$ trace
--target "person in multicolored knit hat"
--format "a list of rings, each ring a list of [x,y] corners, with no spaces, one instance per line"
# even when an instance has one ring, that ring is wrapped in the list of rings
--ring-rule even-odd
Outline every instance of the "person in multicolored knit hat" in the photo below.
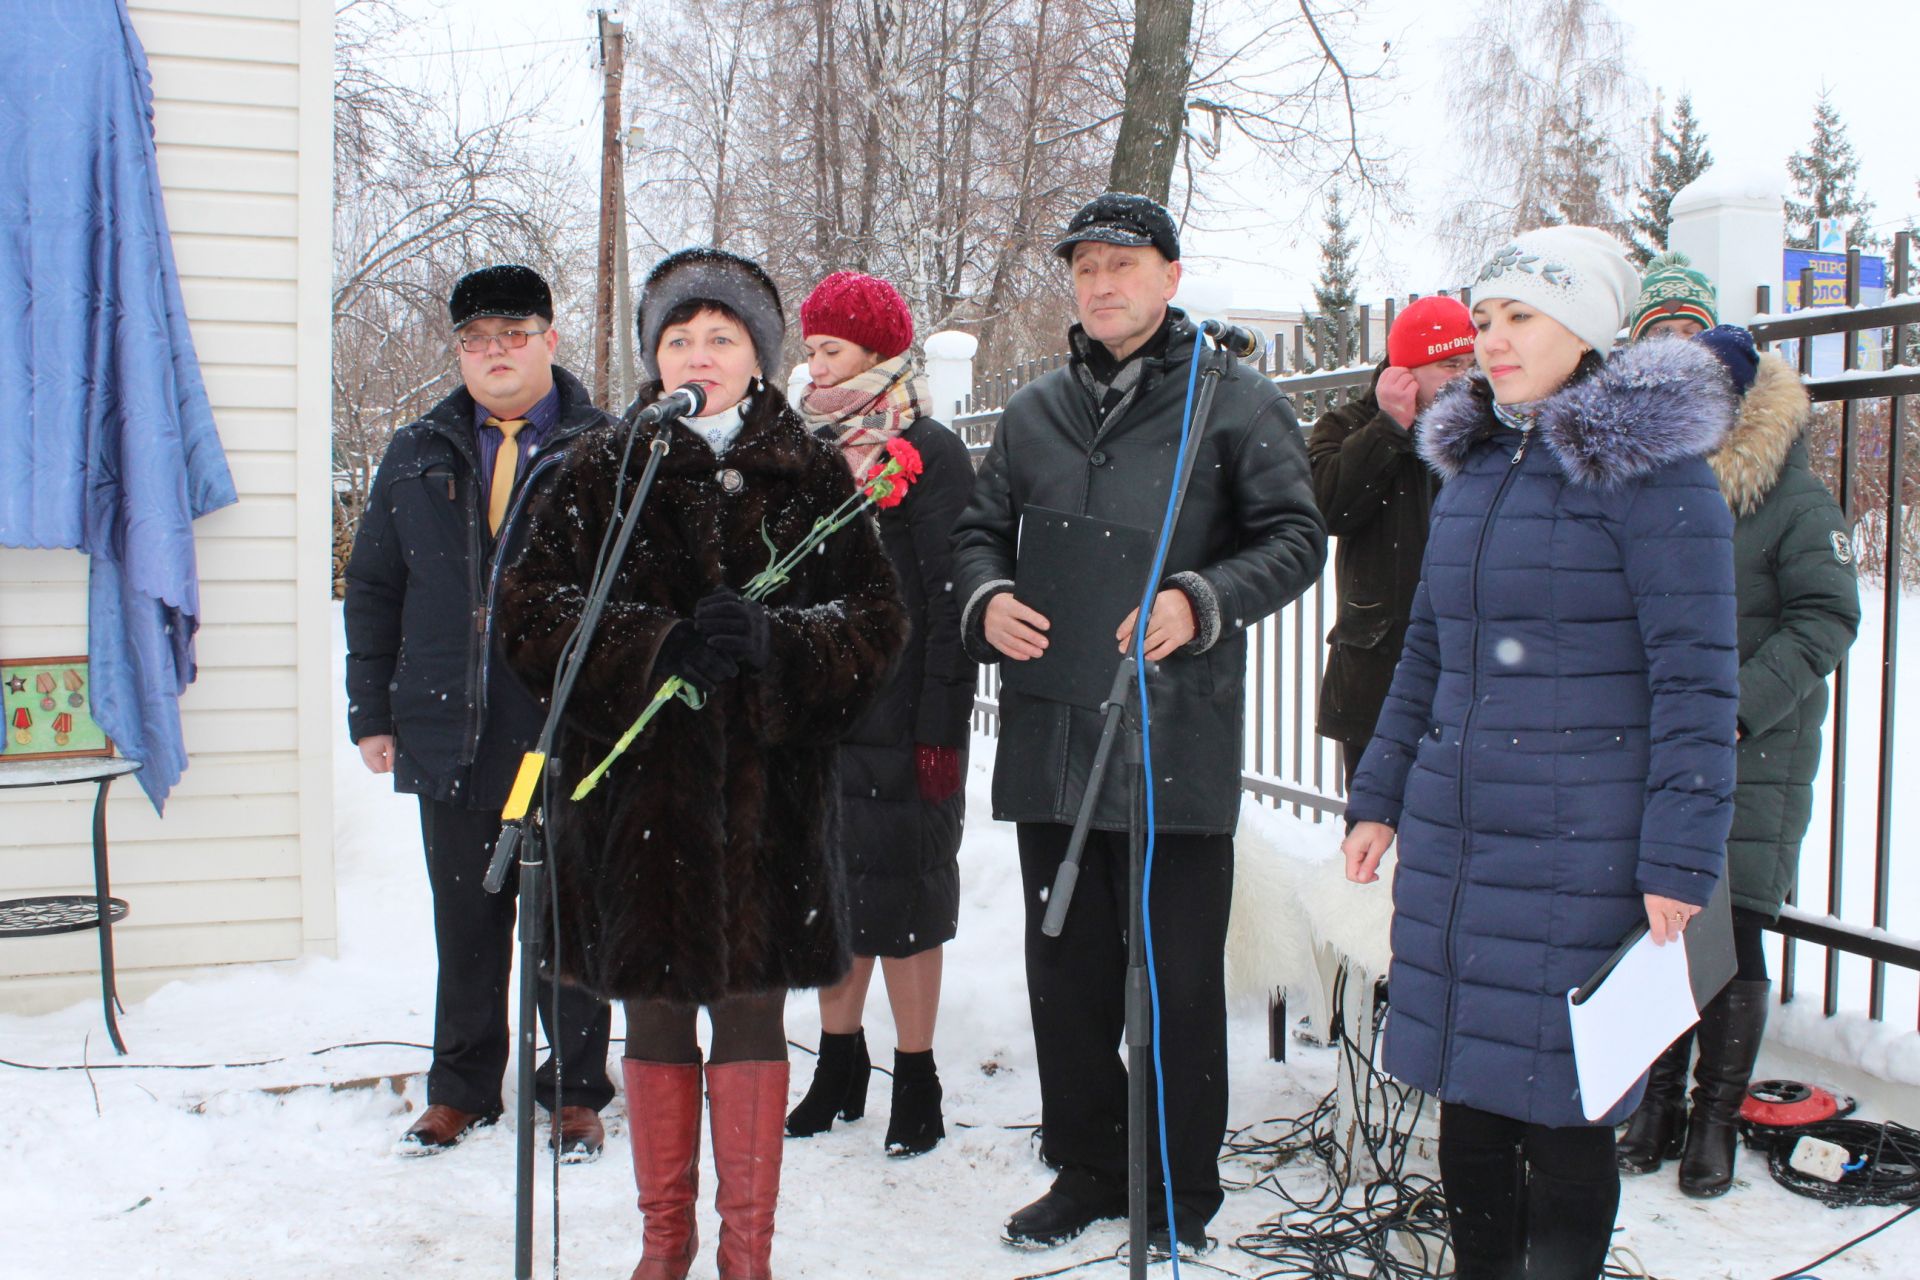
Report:
[[[1806,439],[1813,419],[1809,394],[1796,373],[1777,353],[1760,353],[1746,328],[1720,324],[1693,337],[1721,362],[1740,404],[1732,429],[1708,459],[1735,519],[1733,535],[1740,663],[1736,790],[1727,857],[1737,971],[1727,986],[1701,1009],[1698,1025],[1679,1036],[1650,1068],[1646,1093],[1616,1148],[1617,1163],[1626,1174],[1649,1174],[1678,1157],[1680,1190],[1695,1199],[1719,1196],[1733,1188],[1741,1112],[1763,1037],[1771,1000],[1763,932],[1777,917],[1797,877],[1801,843],[1809,826],[1828,704],[1827,681],[1858,633],[1860,609],[1849,523],[1810,463]]]
[[[892,1098],[885,1150],[895,1158],[923,1154],[943,1140],[942,1093],[932,1051],[945,944],[957,931],[965,771],[977,666],[961,647],[957,599],[950,588],[951,530],[971,495],[973,472],[965,446],[955,433],[931,417],[925,375],[911,352],[914,329],[909,306],[890,282],[847,270],[823,279],[799,309],[812,383],[799,406],[810,430],[836,444],[855,476],[863,475],[892,438],[902,438],[919,450],[925,469],[902,504],[877,512],[882,540],[912,625],[907,648],[873,704],[840,743],[839,766],[842,817],[838,848],[846,873],[852,967],[846,979],[820,990],[822,1028],[818,1061],[808,1094],[786,1117],[787,1135],[804,1138],[863,1115],[872,1070],[861,1020],[877,956],[896,1027]]]
[[[1652,258],[1642,280],[1640,297],[1629,318],[1630,340],[1635,341],[1658,334],[1691,337],[1717,325],[1717,291],[1707,276],[1692,267],[1690,260],[1685,254],[1671,251]]]

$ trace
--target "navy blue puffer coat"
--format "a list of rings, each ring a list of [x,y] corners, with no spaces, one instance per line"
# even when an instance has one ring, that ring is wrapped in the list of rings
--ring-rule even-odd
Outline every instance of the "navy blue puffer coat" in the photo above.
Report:
[[[1405,651],[1349,800],[1348,818],[1395,825],[1399,843],[1384,1067],[1401,1080],[1448,1100],[1542,1125],[1582,1125],[1565,994],[1584,981],[1643,915],[1645,892],[1703,905],[1723,867],[1735,772],[1737,661],[1731,514],[1703,457],[1727,430],[1735,406],[1728,381],[1698,343],[1652,342],[1621,350],[1602,369],[1549,397],[1529,434],[1500,425],[1480,374],[1446,391],[1419,423],[1421,453],[1443,477]],[[1637,1087],[1601,1122],[1614,1123],[1638,1104]]]

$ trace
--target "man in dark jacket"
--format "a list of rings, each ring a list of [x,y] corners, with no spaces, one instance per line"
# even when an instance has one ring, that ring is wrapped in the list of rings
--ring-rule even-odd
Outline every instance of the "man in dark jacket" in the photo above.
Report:
[[[528,480],[561,460],[570,439],[607,418],[574,375],[551,362],[558,345],[549,286],[527,267],[508,265],[472,272],[455,286],[449,305],[463,386],[394,436],[377,474],[346,570],[345,614],[350,732],[371,772],[394,775],[396,790],[418,795],[434,915],[438,970],[433,1062],[428,1078],[428,1108],[398,1143],[401,1154],[432,1154],[501,1114],[501,1080],[509,1055],[508,996],[516,902],[512,884],[495,896],[481,887],[519,757],[536,740],[545,710],[513,677],[495,651],[492,605],[501,566],[520,535]],[[555,1138],[567,1160],[593,1159],[605,1143],[598,1112],[614,1094],[607,1072],[609,1007],[575,988],[562,986],[540,1005],[540,1016],[554,1053],[535,1078],[540,1102],[558,1115]]]
[[[1237,364],[1224,372],[1146,629],[1156,856],[1151,902],[1175,1224],[1181,1245],[1205,1246],[1205,1225],[1222,1202],[1216,1160],[1228,1113],[1223,960],[1240,792],[1245,630],[1314,583],[1325,561],[1325,528],[1313,503],[1307,461],[1290,405],[1272,384]],[[1027,662],[1047,648],[1048,602],[1015,595],[1016,541],[1029,508],[1086,516],[1157,533],[1168,500],[1194,359],[1197,330],[1170,302],[1180,278],[1178,241],[1168,212],[1143,197],[1107,194],[1074,216],[1057,251],[1072,267],[1080,321],[1069,333],[1072,360],[1012,396],[955,536],[954,575],[964,642],[979,661]],[[1063,935],[1047,939],[1039,928],[1101,732],[1098,711],[1003,687],[993,797],[995,818],[1017,822],[1026,912],[1026,967],[1042,1094],[1042,1158],[1059,1172],[1049,1193],[1012,1215],[1003,1238],[1020,1247],[1043,1247],[1071,1239],[1093,1221],[1126,1213],[1126,1075],[1117,1053],[1124,1033],[1125,928],[1128,916],[1128,792],[1123,768],[1108,774]],[[1134,629],[1129,615],[1113,634],[1116,664]]]
[[[1338,539],[1335,555],[1338,608],[1318,704],[1317,733],[1340,744],[1345,782],[1350,785],[1387,694],[1403,644],[1418,583],[1437,478],[1415,452],[1414,423],[1444,385],[1473,368],[1474,325],[1466,306],[1447,295],[1417,299],[1397,316],[1388,336],[1388,354],[1366,396],[1320,415],[1308,440],[1316,500],[1330,532]]]

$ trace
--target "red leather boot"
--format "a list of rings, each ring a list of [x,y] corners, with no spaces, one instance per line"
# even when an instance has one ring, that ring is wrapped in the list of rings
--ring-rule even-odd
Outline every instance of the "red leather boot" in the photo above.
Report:
[[[622,1063],[626,1093],[628,1125],[640,1211],[644,1216],[643,1256],[630,1280],[685,1280],[697,1251],[696,1209],[701,1120],[701,1064],[666,1064],[623,1058]]]
[[[718,1255],[719,1280],[772,1280],[770,1261],[779,1188],[789,1070],[787,1061],[710,1064],[706,1070],[716,1181],[716,1205],[721,1221]]]

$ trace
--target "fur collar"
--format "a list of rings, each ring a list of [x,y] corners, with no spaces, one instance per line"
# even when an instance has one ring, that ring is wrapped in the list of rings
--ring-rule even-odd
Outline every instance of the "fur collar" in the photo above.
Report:
[[[1692,342],[1661,340],[1621,348],[1593,375],[1559,391],[1542,403],[1537,428],[1572,483],[1606,489],[1635,480],[1679,459],[1708,453],[1718,444],[1734,418],[1735,400],[1724,370],[1707,348]],[[1444,390],[1419,423],[1418,450],[1427,464],[1446,479],[1460,473],[1473,449],[1495,430],[1491,390],[1483,374],[1477,371]]]
[[[1793,445],[1806,432],[1811,421],[1811,399],[1796,373],[1775,353],[1765,353],[1760,360],[1755,381],[1741,401],[1738,418],[1718,449],[1708,458],[1724,496],[1737,518],[1747,516],[1757,509],[1781,477]]]

